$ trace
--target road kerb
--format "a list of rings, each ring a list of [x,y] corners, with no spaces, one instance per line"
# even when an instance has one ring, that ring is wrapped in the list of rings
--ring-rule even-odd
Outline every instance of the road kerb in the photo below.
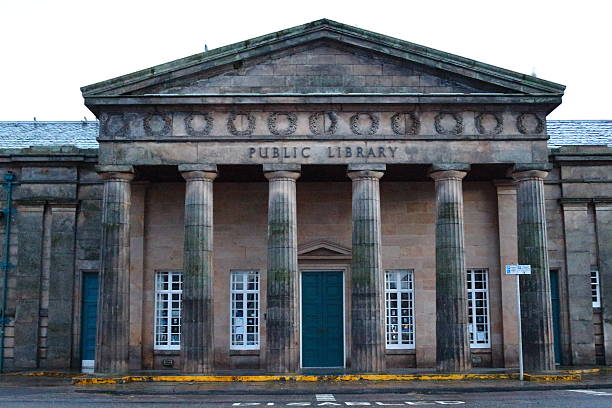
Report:
[[[234,376],[210,375],[189,375],[145,376],[97,377],[86,376],[73,378],[73,384],[78,385],[111,384],[123,384],[137,382],[178,382],[183,383],[228,382],[341,382],[364,381],[452,381],[475,380],[499,380],[518,379],[518,374],[438,374],[406,375],[390,375],[364,374],[362,375],[328,375],[324,376],[308,375],[278,376],[272,375]],[[583,377],[578,373],[563,373],[561,374],[525,374],[525,381],[559,382],[580,381]]]

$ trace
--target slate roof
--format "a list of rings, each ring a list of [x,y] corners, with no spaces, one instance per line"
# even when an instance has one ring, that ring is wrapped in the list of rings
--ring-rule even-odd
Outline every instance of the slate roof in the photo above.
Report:
[[[62,121],[48,122],[14,121],[12,122],[0,122],[0,149],[19,148],[28,148],[34,146],[73,146],[78,148],[93,149],[99,148],[96,140],[99,125],[97,121]],[[548,120],[547,125],[547,130],[550,137],[549,147],[557,147],[569,145],[606,145],[612,147],[612,120]]]
[[[34,146],[72,146],[85,149],[89,148],[94,149],[98,149],[98,144],[96,140],[99,126],[97,121],[50,121],[46,122],[30,121],[8,121],[6,122],[0,122],[0,148],[28,148]]]
[[[568,145],[603,145],[612,146],[612,120],[549,120],[547,123],[547,131],[550,137],[548,143],[549,147],[558,147]]]

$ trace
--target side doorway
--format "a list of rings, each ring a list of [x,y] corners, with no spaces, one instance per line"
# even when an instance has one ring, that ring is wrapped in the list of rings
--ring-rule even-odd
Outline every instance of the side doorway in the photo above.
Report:
[[[98,279],[98,273],[94,272],[84,272],[82,280],[82,294],[81,317],[81,363],[82,371],[90,373],[94,371],[96,340],[97,311],[98,299],[98,290],[99,286]]]
[[[345,367],[344,302],[344,274],[342,270],[321,270],[317,271],[302,271],[301,276],[301,364],[302,368],[341,368]]]

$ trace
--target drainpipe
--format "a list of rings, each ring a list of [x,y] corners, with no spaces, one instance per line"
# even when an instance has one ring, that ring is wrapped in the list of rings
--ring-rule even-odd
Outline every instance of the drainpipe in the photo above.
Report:
[[[2,299],[0,311],[0,373],[4,373],[4,351],[5,329],[8,319],[6,315],[8,288],[8,271],[11,265],[9,261],[10,255],[10,238],[12,207],[12,193],[15,176],[12,172],[7,172],[4,176],[4,188],[7,190],[6,207],[0,211],[4,215],[5,221],[5,237],[4,244],[3,259],[0,265],[3,277],[2,280],[3,284]]]

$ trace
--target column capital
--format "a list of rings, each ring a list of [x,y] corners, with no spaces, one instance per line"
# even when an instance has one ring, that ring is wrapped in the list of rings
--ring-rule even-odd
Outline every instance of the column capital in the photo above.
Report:
[[[277,164],[264,164],[263,167],[264,175],[268,180],[285,179],[290,179],[297,180],[300,176],[301,168],[301,164],[285,163],[281,163]]]
[[[102,179],[107,180],[122,180],[131,181],[134,177],[134,167],[130,165],[99,165],[94,167]]]
[[[549,163],[515,163],[513,167],[510,171],[513,178],[517,181],[521,181],[527,179],[539,178],[542,179],[546,178],[549,172],[552,168],[552,165]]]
[[[185,164],[177,166],[180,172],[183,178],[187,181],[203,180],[204,181],[212,181],[216,178],[218,174],[216,165],[198,164]]]
[[[548,176],[548,172],[541,170],[537,170],[533,170],[517,171],[512,172],[512,177],[518,182],[531,179],[539,179],[543,180]]]
[[[431,165],[428,171],[428,176],[435,180],[456,179],[462,180],[470,169],[470,165],[465,163],[436,163]]]
[[[186,172],[202,171],[203,172],[218,173],[217,165],[211,164],[201,164],[198,163],[194,164],[180,164],[178,167],[179,172],[183,173]]]
[[[374,163],[365,163],[363,164],[349,164],[347,168],[347,176],[352,180],[363,178],[375,178],[379,179],[383,177],[384,173],[386,170],[386,164]]]

